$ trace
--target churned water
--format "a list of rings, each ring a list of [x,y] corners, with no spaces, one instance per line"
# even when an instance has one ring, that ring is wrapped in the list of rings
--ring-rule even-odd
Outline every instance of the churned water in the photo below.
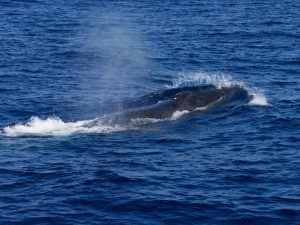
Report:
[[[0,174],[0,224],[145,224],[149,225],[168,224],[242,224],[300,224],[300,84],[300,1],[193,1],[77,1],[42,0],[30,1],[12,1],[0,0],[0,8]],[[162,99],[169,97],[162,94],[177,88],[189,88],[211,85],[217,88],[238,86],[247,92],[248,97],[229,102],[216,110],[177,111],[169,119],[163,120],[144,118],[137,124],[107,124],[99,122],[99,118],[126,110],[126,104],[154,92]]]

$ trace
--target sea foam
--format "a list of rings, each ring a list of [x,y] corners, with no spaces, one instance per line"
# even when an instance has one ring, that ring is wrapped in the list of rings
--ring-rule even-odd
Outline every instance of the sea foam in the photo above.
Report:
[[[248,105],[252,106],[250,105],[257,106],[269,106],[270,104],[267,99],[266,97],[263,93],[259,92],[252,92],[251,94],[250,92],[251,99],[248,104]]]
[[[125,129],[117,125],[105,125],[101,123],[98,119],[77,121],[78,122],[63,122],[60,118],[56,117],[52,117],[44,119],[37,117],[31,117],[27,123],[23,124],[17,124],[5,127],[2,132],[4,136],[12,137],[25,136],[60,136],[70,135],[76,133],[107,133],[124,130]]]
[[[194,73],[187,73],[180,75],[177,79],[173,80],[172,85],[166,85],[167,88],[189,87],[196,86],[209,85],[213,85],[217,87],[218,88],[234,86],[239,86],[243,87],[245,86],[243,82],[234,79],[230,76],[222,73],[211,73],[201,72],[198,72]]]

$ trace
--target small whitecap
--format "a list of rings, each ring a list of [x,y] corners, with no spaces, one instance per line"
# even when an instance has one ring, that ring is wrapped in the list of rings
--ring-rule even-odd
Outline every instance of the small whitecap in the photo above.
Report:
[[[251,100],[249,101],[248,105],[263,106],[269,106],[270,104],[267,99],[265,95],[262,93],[251,93],[250,96],[251,96]]]

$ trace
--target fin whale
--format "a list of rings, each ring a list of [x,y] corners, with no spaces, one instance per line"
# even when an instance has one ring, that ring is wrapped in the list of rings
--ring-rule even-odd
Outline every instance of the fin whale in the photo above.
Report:
[[[155,119],[162,120],[172,118],[175,112],[191,112],[197,109],[208,110],[223,104],[233,99],[238,95],[245,94],[245,90],[238,86],[217,88],[213,86],[208,86],[204,88],[183,88],[167,90],[167,93],[153,93],[148,96],[145,96],[139,99],[139,103],[137,107],[133,107],[134,101],[127,103],[129,106],[127,110],[121,112],[108,115],[101,118],[101,122],[120,124],[129,123],[136,119]],[[156,102],[153,96],[155,96]]]

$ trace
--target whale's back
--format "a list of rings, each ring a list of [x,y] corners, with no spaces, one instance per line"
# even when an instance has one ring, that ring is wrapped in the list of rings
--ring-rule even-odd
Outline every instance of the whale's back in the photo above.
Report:
[[[136,119],[156,119],[161,120],[165,119],[172,118],[176,112],[190,112],[200,108],[203,109],[210,109],[216,107],[225,103],[232,99],[241,92],[244,93],[245,91],[241,87],[235,86],[233,87],[224,87],[219,89],[215,87],[204,88],[202,89],[179,89],[173,93],[169,92],[170,96],[168,96],[169,98],[159,101],[155,103],[151,102],[149,105],[145,105],[131,108],[122,112],[110,115],[104,118],[107,120],[114,123],[128,123]]]

